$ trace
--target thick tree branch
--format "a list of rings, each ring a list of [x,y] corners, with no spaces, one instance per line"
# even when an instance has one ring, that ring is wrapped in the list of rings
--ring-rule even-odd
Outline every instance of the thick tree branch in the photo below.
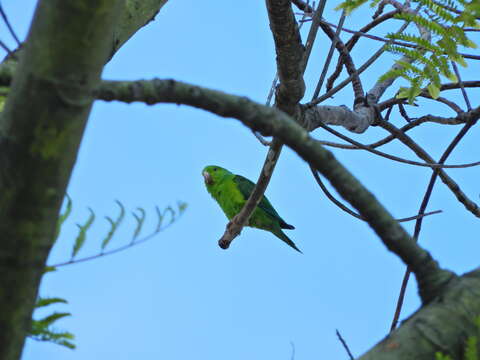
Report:
[[[436,358],[435,353],[440,352],[454,359],[464,359],[465,340],[471,336],[478,336],[478,329],[475,319],[480,313],[480,269],[474,271],[452,281],[447,285],[441,296],[424,306],[402,323],[398,329],[391,333],[368,352],[357,360],[402,360],[406,359],[431,360]]]
[[[166,4],[168,0],[124,0],[125,4],[120,17],[120,21],[117,22],[111,38],[111,46],[110,55],[105,61],[109,60],[134,34],[151,21],[153,21],[155,16],[159,13],[160,9]],[[0,64],[0,86],[9,86],[16,68],[17,60],[14,56],[10,56]],[[17,49],[17,52],[12,55],[21,54],[21,49]]]
[[[297,106],[298,102],[302,99],[305,91],[305,84],[303,79],[304,65],[304,48],[302,44],[298,26],[292,9],[290,0],[266,0],[270,24],[270,28],[274,38],[276,52],[277,70],[280,83],[276,92],[276,103],[282,106],[282,110],[293,115],[298,111]]]
[[[266,2],[277,55],[277,72],[279,80],[279,85],[276,91],[275,106],[296,117],[299,112],[298,103],[303,96],[305,89],[303,73],[315,37],[310,30],[306,52],[302,44],[299,31],[289,0],[267,0]],[[261,200],[268,185],[281,152],[282,142],[274,138],[271,144],[258,179],[253,190],[242,209],[227,225],[225,232],[219,241],[219,246],[224,249],[228,248],[235,237],[239,235],[242,229]]]
[[[0,360],[16,360],[20,358],[25,336],[30,326],[32,311],[45,262],[53,242],[58,214],[93,100],[92,91],[99,83],[101,71],[111,52],[114,27],[124,3],[114,0],[40,0],[29,33],[4,110],[0,116],[0,188],[2,192],[0,203],[0,274],[0,309]]]
[[[112,53],[114,53],[139,30],[153,20],[160,10],[169,0],[125,0],[125,6],[120,19],[115,29],[114,36],[114,47]]]
[[[125,82],[104,82],[97,92],[97,97],[106,101],[117,100],[128,102],[141,101],[149,104],[160,103],[172,103],[189,105],[209,111],[223,117],[232,117],[238,119],[252,130],[257,131],[266,136],[275,136],[294,150],[306,161],[326,177],[341,196],[351,204],[368,223],[391,251],[398,255],[413,271],[416,275],[422,300],[426,303],[436,296],[454,275],[447,271],[440,269],[437,263],[426,251],[419,247],[398,223],[367,189],[337,161],[331,153],[323,148],[320,143],[309,136],[308,132],[286,114],[276,109],[257,104],[244,97],[235,96],[171,80],[155,80],[149,81]]]

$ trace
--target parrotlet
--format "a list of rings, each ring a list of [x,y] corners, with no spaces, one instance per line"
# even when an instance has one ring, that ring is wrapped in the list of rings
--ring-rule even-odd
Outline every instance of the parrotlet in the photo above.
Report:
[[[217,202],[229,220],[240,212],[253,190],[255,185],[252,181],[240,175],[236,175],[225,169],[219,166],[214,165],[210,165],[205,167],[202,171],[207,190]],[[290,225],[283,220],[265,196],[263,196],[260,202],[249,219],[247,226],[269,231],[284,242],[297,251],[301,252],[293,242],[281,229],[294,229],[294,226]]]

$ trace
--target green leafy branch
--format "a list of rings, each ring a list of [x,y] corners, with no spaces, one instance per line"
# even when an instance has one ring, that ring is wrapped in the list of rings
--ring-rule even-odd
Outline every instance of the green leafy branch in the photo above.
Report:
[[[71,349],[75,349],[75,345],[72,341],[74,340],[74,335],[68,332],[55,329],[53,325],[55,322],[72,314],[65,312],[54,312],[38,320],[32,319],[31,327],[28,336],[30,338],[37,341],[45,341],[54,343]],[[60,298],[42,298],[38,297],[35,307],[36,310],[53,304],[66,304],[67,300]]]
[[[88,232],[96,220],[95,212],[89,207],[89,215],[86,221],[81,224],[77,223],[78,233],[73,245],[70,260],[62,263],[47,266],[44,273],[56,271],[58,267],[86,261],[125,250],[148,240],[167,228],[182,216],[188,205],[183,202],[178,202],[176,208],[169,206],[163,210],[156,206],[155,211],[157,219],[157,223],[153,232],[139,240],[138,238],[143,229],[147,213],[144,209],[139,207],[131,214],[135,220],[136,224],[131,241],[127,245],[121,246],[111,250],[105,251],[125,218],[126,212],[125,207],[120,201],[116,200],[119,210],[118,216],[114,219],[109,216],[105,216],[105,220],[109,223],[110,227],[108,232],[101,242],[99,253],[94,255],[81,258],[77,258],[78,254],[83,247],[87,239]],[[31,328],[27,336],[33,340],[51,342],[71,349],[75,348],[73,333],[55,329],[52,325],[57,321],[72,314],[66,312],[54,312],[40,319],[32,319]],[[58,217],[55,239],[59,236],[62,227],[66,220],[70,217],[73,207],[71,198],[66,194],[66,203],[64,212]],[[58,297],[44,298],[39,297],[36,302],[35,309],[42,308],[54,304],[67,304],[66,300]]]
[[[114,219],[109,216],[105,216],[105,220],[109,223],[110,228],[108,232],[101,242],[100,248],[100,252],[94,255],[78,258],[77,255],[83,247],[86,241],[88,232],[96,220],[96,215],[92,209],[88,208],[90,214],[85,222],[81,224],[76,224],[78,228],[78,233],[73,245],[70,260],[60,263],[48,266],[47,271],[53,271],[58,267],[86,261],[112,254],[125,250],[131,247],[147,241],[170,226],[182,216],[187,207],[185,202],[178,201],[176,208],[169,206],[162,210],[156,205],[155,209],[157,221],[154,231],[142,238],[138,238],[143,231],[147,213],[146,210],[140,207],[131,212],[136,224],[131,240],[128,244],[110,250],[106,250],[112,239],[125,218],[126,212],[125,207],[120,201],[116,200],[119,210],[118,216]],[[67,195],[67,203],[65,207],[65,211],[59,216],[56,236],[58,237],[61,228],[67,218],[71,215],[72,207],[72,200]]]
[[[427,88],[430,96],[435,99],[440,96],[441,76],[455,82],[459,81],[451,70],[450,63],[455,62],[466,68],[467,64],[463,56],[459,51],[459,46],[467,48],[477,48],[477,44],[467,36],[466,27],[480,28],[478,20],[480,13],[480,2],[476,0],[467,1],[463,0],[413,0],[421,6],[422,11],[418,12],[410,11],[403,11],[397,14],[395,18],[416,24],[419,28],[429,32],[433,39],[432,41],[418,35],[403,33],[391,33],[386,37],[394,41],[395,45],[387,45],[385,49],[394,54],[399,54],[405,57],[397,61],[397,65],[380,77],[380,81],[402,77],[409,82],[409,87],[401,87],[397,95],[398,98],[407,98],[411,104],[421,92],[423,87]],[[368,0],[346,0],[336,8],[343,9],[350,13]],[[378,6],[379,0],[370,1],[371,6]],[[460,5],[463,9],[459,10]],[[413,46],[414,50],[409,48]]]

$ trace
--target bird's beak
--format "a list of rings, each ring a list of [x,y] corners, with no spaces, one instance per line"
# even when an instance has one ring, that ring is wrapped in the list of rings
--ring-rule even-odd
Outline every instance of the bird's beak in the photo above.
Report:
[[[213,184],[213,180],[211,176],[207,171],[203,171],[202,175],[203,175],[205,183],[208,185],[212,185]]]

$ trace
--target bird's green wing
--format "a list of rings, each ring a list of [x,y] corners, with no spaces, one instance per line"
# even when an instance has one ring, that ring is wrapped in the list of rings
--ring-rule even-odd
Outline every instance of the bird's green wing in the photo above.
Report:
[[[294,227],[286,223],[279,215],[265,196],[263,196],[258,206],[262,210],[272,217],[278,220],[282,228],[294,228]],[[237,186],[239,190],[245,198],[246,201],[252,192],[255,186],[253,182],[246,178],[240,175],[235,175],[233,179]]]

